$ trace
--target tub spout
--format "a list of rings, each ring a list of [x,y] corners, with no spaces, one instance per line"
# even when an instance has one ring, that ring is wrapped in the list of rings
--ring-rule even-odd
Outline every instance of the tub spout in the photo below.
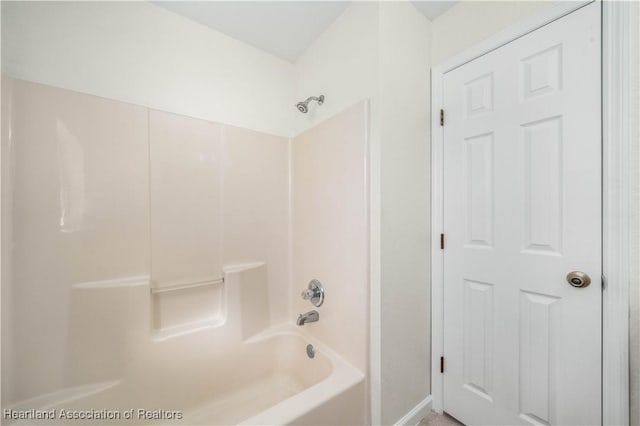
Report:
[[[300,314],[297,320],[297,325],[302,327],[305,323],[310,322],[315,322],[319,320],[319,314],[316,310],[312,310],[303,314]]]

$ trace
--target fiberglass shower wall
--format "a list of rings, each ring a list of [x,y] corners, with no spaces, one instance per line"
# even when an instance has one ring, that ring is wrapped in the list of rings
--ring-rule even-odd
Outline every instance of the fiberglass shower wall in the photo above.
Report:
[[[223,266],[255,262],[267,262],[268,282],[282,286],[287,284],[288,200],[288,139],[169,113],[150,111],[149,120],[150,125],[151,207],[151,281],[155,304],[154,323],[156,330],[183,326],[190,327],[202,321],[215,325],[221,324],[225,319]],[[263,303],[273,306],[273,321],[283,321],[282,315],[287,311],[287,303],[275,290]]]
[[[157,111],[138,106],[6,77],[2,85],[3,213],[3,297],[3,308],[2,406],[66,388],[122,378],[132,354],[139,354],[140,340],[180,327],[186,333],[190,326],[215,325],[215,318],[225,318],[224,284],[216,281],[225,265],[256,262],[265,263],[268,288],[263,290],[272,316],[264,324],[283,321],[288,311],[287,299],[280,297],[288,289],[288,139]],[[150,287],[173,290],[150,295]]]

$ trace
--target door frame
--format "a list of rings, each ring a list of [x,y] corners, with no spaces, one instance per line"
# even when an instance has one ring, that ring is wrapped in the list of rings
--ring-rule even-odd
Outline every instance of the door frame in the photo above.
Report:
[[[602,261],[603,281],[602,316],[602,423],[606,425],[629,425],[629,285],[631,277],[632,185],[631,145],[632,139],[631,92],[632,42],[632,2],[602,1],[602,125],[603,179],[602,186],[603,206],[603,257]],[[440,125],[440,110],[443,104],[443,80],[444,74],[570,13],[594,1],[582,0],[575,2],[563,2],[502,31],[445,62],[432,68],[431,73],[431,314],[432,321],[431,338],[431,388],[433,409],[440,414],[443,410],[444,379],[440,371],[440,358],[443,354],[444,338],[444,307],[443,270],[444,254],[440,247],[440,235],[443,230],[443,175],[443,129]]]

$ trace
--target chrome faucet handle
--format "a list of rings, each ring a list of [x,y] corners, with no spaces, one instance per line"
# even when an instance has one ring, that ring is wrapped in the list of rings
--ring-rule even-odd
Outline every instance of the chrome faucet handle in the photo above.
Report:
[[[321,283],[318,280],[314,279],[308,283],[308,288],[302,291],[301,296],[303,299],[308,300],[315,306],[318,307],[322,305],[324,301],[324,289]]]

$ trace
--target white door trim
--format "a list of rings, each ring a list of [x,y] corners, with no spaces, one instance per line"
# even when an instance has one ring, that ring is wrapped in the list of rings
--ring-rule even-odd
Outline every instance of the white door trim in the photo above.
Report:
[[[632,40],[632,2],[605,1],[603,5],[602,51],[603,105],[603,266],[604,289],[603,294],[603,395],[603,425],[629,425],[629,287],[631,278],[632,190],[631,180],[633,175],[631,162],[632,130],[631,100]]]
[[[603,293],[603,425],[629,425],[629,361],[628,357],[630,257],[631,247],[631,123],[631,2],[602,2],[603,70],[603,271],[606,284]],[[431,126],[432,179],[431,196],[431,298],[432,318],[431,385],[434,411],[443,411],[443,378],[440,372],[440,358],[443,354],[443,253],[440,247],[440,235],[443,229],[443,130],[440,124],[440,110],[443,104],[442,82],[444,74],[582,7],[592,1],[563,2],[497,34],[432,69],[431,76],[432,109]]]

